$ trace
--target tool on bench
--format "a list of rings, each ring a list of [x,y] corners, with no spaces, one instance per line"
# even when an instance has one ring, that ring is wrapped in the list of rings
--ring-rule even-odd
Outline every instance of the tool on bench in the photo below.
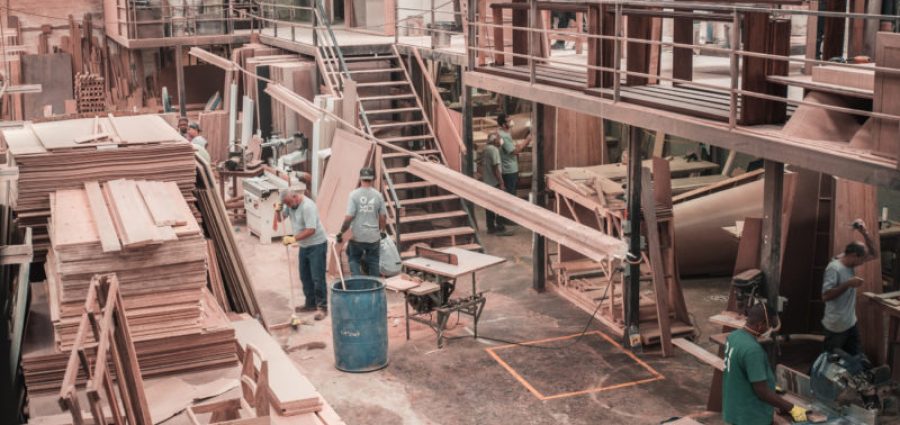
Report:
[[[437,249],[416,246],[416,257],[404,261],[403,265],[408,273],[422,280],[421,284],[402,291],[406,297],[405,312],[407,339],[409,339],[409,322],[414,321],[428,325],[437,333],[439,349],[443,346],[445,328],[449,319],[454,313],[468,315],[473,318],[473,337],[478,338],[478,323],[486,301],[484,293],[477,291],[476,272],[503,262],[506,259],[453,247]],[[452,298],[459,277],[471,275],[472,286],[470,295],[458,298]],[[415,311],[410,313],[410,307]]]
[[[891,379],[891,369],[885,365],[874,367],[863,354],[850,355],[839,349],[831,353],[822,353],[814,363],[809,376],[783,365],[776,366],[776,377],[779,386],[802,404],[824,414],[827,418],[816,423],[856,425],[873,425],[881,423],[886,416],[897,416],[898,400],[893,394],[897,386]]]

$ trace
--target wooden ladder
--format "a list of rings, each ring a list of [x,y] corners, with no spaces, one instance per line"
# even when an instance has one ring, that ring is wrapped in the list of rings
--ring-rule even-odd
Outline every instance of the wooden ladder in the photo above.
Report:
[[[317,60],[326,84],[335,93],[342,96],[348,81],[354,81],[359,128],[372,136],[445,165],[447,161],[436,138],[434,130],[401,57],[395,46],[389,54],[344,57],[327,25],[318,29],[320,43]],[[399,241],[398,246],[404,258],[415,255],[413,245],[424,244],[434,248],[453,246],[471,250],[483,251],[482,246],[476,232],[473,218],[461,199],[436,185],[421,179],[405,170],[413,156],[408,153],[382,148],[379,171],[382,190],[389,207],[389,230]]]

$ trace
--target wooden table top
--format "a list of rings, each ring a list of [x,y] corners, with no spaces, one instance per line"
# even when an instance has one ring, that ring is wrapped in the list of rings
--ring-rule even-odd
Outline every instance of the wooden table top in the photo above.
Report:
[[[454,247],[438,249],[438,251],[456,255],[458,259],[459,265],[454,265],[420,257],[413,258],[403,261],[403,265],[408,268],[438,275],[450,278],[456,278],[460,276],[472,273],[499,264],[507,260],[503,258],[489,255]]]

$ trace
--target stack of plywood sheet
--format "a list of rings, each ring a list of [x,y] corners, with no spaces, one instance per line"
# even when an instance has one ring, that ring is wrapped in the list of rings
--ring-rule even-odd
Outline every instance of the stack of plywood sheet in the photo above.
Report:
[[[9,165],[18,167],[19,177],[14,189],[14,207],[20,225],[34,227],[35,250],[39,260],[48,247],[47,218],[50,213],[49,193],[63,189],[81,189],[85,182],[129,178],[176,182],[182,194],[191,201],[195,179],[193,147],[161,117],[154,115],[138,115],[121,117],[90,118],[32,124],[28,123],[19,128],[9,128],[2,131],[3,140],[9,152],[8,159]]]
[[[270,66],[271,79],[280,85],[305,98],[312,101],[315,95],[316,75],[316,62],[299,59],[294,61],[275,63]],[[298,132],[303,133],[308,137],[312,135],[312,123],[284,106],[281,102],[272,99],[272,109],[273,131],[285,137],[289,137]]]
[[[134,337],[195,329],[200,322],[202,289],[206,284],[207,256],[206,242],[196,221],[176,184],[148,181],[115,180],[102,184],[87,182],[83,189],[56,191],[51,198],[51,248],[48,253],[46,265],[56,337],[59,348],[68,349],[76,331],[87,289],[93,276],[99,273],[117,273]]]
[[[49,355],[26,357],[26,382],[30,390],[52,389],[59,384],[64,365],[65,352],[72,347],[90,280],[96,274],[117,273],[132,334],[135,339],[142,370],[148,374],[201,369],[234,362],[234,336],[221,309],[205,288],[207,279],[207,243],[197,222],[175,182],[136,181],[120,179],[103,183],[87,182],[82,189],[59,190],[51,195],[51,245],[46,264],[50,331],[45,338],[53,341]]]

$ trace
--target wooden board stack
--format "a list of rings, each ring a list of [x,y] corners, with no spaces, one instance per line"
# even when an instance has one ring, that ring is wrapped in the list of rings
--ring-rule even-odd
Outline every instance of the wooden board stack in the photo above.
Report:
[[[99,273],[117,273],[134,336],[149,335],[195,329],[199,325],[201,289],[206,285],[206,243],[199,226],[174,182],[115,180],[101,185],[96,182],[85,183],[84,189],[56,191],[51,198],[51,246],[45,267],[48,279],[57,345],[62,349],[68,349],[76,331],[87,289],[93,276]]]
[[[187,200],[192,202],[195,177],[193,148],[161,117],[154,115],[130,116],[80,119],[33,124],[29,123],[20,128],[9,128],[2,131],[3,140],[9,152],[7,165],[19,167],[18,183],[14,189],[15,209],[20,225],[34,227],[35,251],[39,260],[48,247],[47,218],[50,213],[49,194],[57,190],[82,188],[85,182],[113,180],[119,178],[128,178],[176,182]]]
[[[54,356],[70,349],[75,336],[84,301],[91,278],[98,273],[116,273],[118,278],[132,335],[135,339],[142,368],[154,371],[182,371],[234,363],[234,336],[220,307],[205,289],[207,280],[207,244],[199,225],[175,182],[114,180],[105,183],[87,182],[82,189],[56,191],[51,197],[51,246],[45,266],[48,282],[48,298]],[[26,383],[30,382],[40,389],[51,389],[60,382],[46,380],[40,372],[52,367],[54,378],[62,365],[49,360],[45,366],[33,361],[31,372],[26,371]],[[206,345],[209,351],[197,352],[197,344]]]

